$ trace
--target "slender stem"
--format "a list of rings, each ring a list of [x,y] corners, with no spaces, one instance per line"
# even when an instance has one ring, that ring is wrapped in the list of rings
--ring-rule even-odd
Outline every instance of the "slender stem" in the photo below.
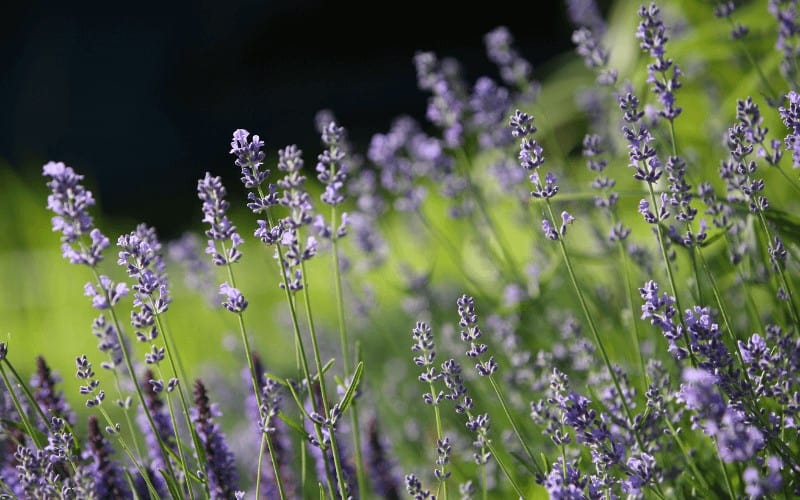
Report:
[[[133,385],[140,405],[156,438],[163,453],[168,455],[168,447],[161,437],[159,433],[149,409],[146,404],[143,392],[138,382],[128,347],[122,335],[122,330],[120,322],[115,309],[111,304],[112,302],[108,291],[102,286],[106,301],[109,305],[108,310],[112,318],[118,339],[117,340],[123,355],[123,360],[127,369]],[[170,461],[166,459],[165,463],[169,475],[177,480]],[[90,267],[98,284],[101,282],[99,274],[95,267]]]
[[[789,311],[795,326],[796,327],[800,326],[800,314],[794,301],[792,289],[783,269],[780,265],[777,265],[777,273],[781,284],[788,297],[788,303],[787,307]],[[768,242],[771,246],[773,242],[773,238],[770,231],[765,217],[763,211],[759,210],[758,217]]]
[[[734,492],[733,486],[731,480],[724,462],[718,452],[716,457],[718,458],[720,467],[722,471],[725,482],[726,487],[729,494],[732,499],[737,497]],[[716,439],[715,442],[716,445]]]
[[[341,346],[343,357],[343,367],[345,378],[345,383],[349,383],[350,371],[349,347],[345,317],[339,254],[338,236],[334,230],[331,238],[332,246],[332,261],[336,291],[337,312]],[[350,411],[352,434],[356,465],[356,470],[359,494],[360,498],[367,498],[367,481],[361,448],[360,429],[357,403],[353,399]],[[337,205],[331,205],[331,222],[332,226],[336,225],[337,215]]]
[[[485,463],[482,467],[482,500],[488,500],[488,472]],[[485,449],[482,447],[482,453],[485,453]]]
[[[25,393],[26,397],[42,420],[44,425],[49,428],[51,424],[49,420],[40,406],[36,401],[27,384],[25,383],[9,360],[7,358],[2,361],[7,365],[13,376],[16,380],[18,385],[23,391]],[[11,387],[6,384],[8,387],[11,393]]]
[[[759,313],[759,309],[753,296],[749,281],[745,276],[738,264],[731,263],[744,290],[747,302],[750,307],[751,313],[758,327],[758,331],[764,331],[765,329],[763,322]],[[724,233],[724,237],[726,244],[730,251],[733,251],[734,245],[726,229]]]
[[[432,403],[434,410],[436,432],[437,434],[437,443],[443,440],[443,433],[439,408],[437,400],[437,394],[433,382],[429,380],[429,385],[430,395],[432,399]],[[448,499],[446,480],[442,480],[439,484],[442,491],[442,497],[446,500]],[[442,472],[444,473],[445,464],[442,464]]]
[[[168,392],[165,398],[167,402],[171,422],[173,427],[173,431],[176,437],[178,454],[181,465],[185,472],[189,472],[188,463],[183,448],[180,444],[178,423],[176,418],[170,395]],[[193,490],[189,485],[188,489],[190,498],[194,498]],[[184,407],[184,412],[188,419],[188,409]],[[159,372],[159,377],[163,379],[160,368],[158,368]],[[188,431],[192,432],[192,427],[190,426]],[[170,459],[169,457],[165,457],[165,461]]]
[[[38,438],[38,434],[34,433],[34,430],[28,417],[22,407],[1,363],[0,366],[0,373],[11,397],[14,405],[28,434],[38,449],[43,449],[43,443]]]
[[[616,389],[627,419],[631,431],[637,442],[641,450],[645,449],[638,433],[634,431],[633,426],[634,418],[627,402],[616,374],[606,351],[593,317],[590,312],[581,288],[578,283],[563,237],[559,236],[558,241],[560,250],[572,284],[595,341],[596,346],[600,352],[607,369]],[[549,199],[545,199],[547,209],[551,220],[556,220]]]
[[[675,300],[675,306],[678,312],[678,316],[681,323],[683,323],[683,310],[681,306],[671,262],[667,253],[663,231],[659,222],[654,223],[659,244],[672,294]],[[692,366],[696,368],[697,363],[688,335],[688,331],[684,327],[683,332],[683,336]],[[658,209],[654,190],[651,183],[647,183],[653,210],[657,213]]]
[[[640,341],[639,322],[636,317],[634,311],[634,288],[631,276],[630,264],[623,240],[617,238],[617,245],[619,252],[625,281],[626,295],[628,302],[628,307],[631,314],[632,332],[632,339],[635,347],[637,360],[638,360],[643,382],[643,395],[647,390],[648,383],[649,383],[643,354],[640,345]],[[616,215],[613,210],[610,212],[612,224],[616,225],[618,222]]]
[[[126,442],[118,432],[113,432],[126,454],[145,482],[152,497],[154,498],[158,498],[158,494],[149,477],[149,474],[134,456]],[[114,424],[105,410],[101,405],[99,411],[106,421],[106,425],[110,428],[114,428]]]
[[[521,488],[512,476],[507,464],[505,464],[503,460],[499,458],[497,451],[493,444],[489,441],[487,445],[490,451],[495,458],[499,466],[520,498],[527,498]]]
[[[512,427],[515,435],[522,445],[526,453],[539,473],[543,473],[538,467],[538,465],[532,451],[528,445],[527,441],[523,436],[518,424],[512,415],[508,404],[503,393],[493,375],[489,375],[488,377],[490,384],[498,398],[498,399],[506,417]]]
[[[290,290],[287,276],[284,267],[284,261],[283,250],[279,243],[276,246],[280,271],[285,297],[290,310],[290,315],[295,336],[295,343],[296,347],[299,351],[299,357],[309,393],[312,408],[317,412],[317,404],[312,392],[312,379],[304,346],[298,320],[295,301]],[[320,446],[324,446],[321,427],[318,423],[312,421]],[[328,467],[325,466],[329,492],[332,498],[335,497],[333,490],[333,482],[329,472]],[[269,227],[274,227],[271,214],[268,210],[266,214]],[[323,452],[323,457],[327,463],[327,454]],[[321,372],[319,379],[323,378]],[[300,410],[304,410],[301,405]]]
[[[274,477],[275,477],[281,500],[284,500],[286,497],[283,485],[280,476],[279,467],[276,454],[271,437],[264,431],[265,436],[261,441],[259,453],[259,457],[258,470],[261,472],[265,443],[271,458]],[[260,487],[260,483],[257,487]]]
[[[198,452],[202,447],[190,418],[189,407],[183,389],[183,384],[179,381],[177,389],[187,428],[192,438],[192,443],[198,457],[202,456]],[[157,327],[164,339],[164,345],[166,350],[167,358],[174,376],[178,376],[177,370],[169,340],[169,336],[166,332],[161,318],[161,314],[157,312],[154,301],[151,296],[150,301],[151,308],[154,313],[154,318]],[[166,398],[175,436],[176,437],[178,452],[182,467],[188,472],[188,464],[181,443],[178,424],[169,394],[167,394]],[[194,497],[193,489],[188,487],[189,496],[193,499]]]
[[[662,416],[663,419],[671,434],[681,451],[687,464],[692,471],[695,477],[700,484],[703,490],[706,492],[710,491],[709,486],[705,479],[703,474],[699,471],[689,450],[680,438],[678,433],[672,424],[666,416]]]
[[[307,274],[305,266],[305,262],[301,262],[301,269],[304,283],[303,290],[305,300],[304,302],[307,320],[312,344],[312,348],[318,376],[322,402],[322,406],[325,419],[330,417],[325,380],[322,368],[323,367],[315,325],[313,318],[307,279]],[[329,430],[330,446],[333,457],[339,493],[342,499],[347,498],[346,489],[337,440],[333,426]]]

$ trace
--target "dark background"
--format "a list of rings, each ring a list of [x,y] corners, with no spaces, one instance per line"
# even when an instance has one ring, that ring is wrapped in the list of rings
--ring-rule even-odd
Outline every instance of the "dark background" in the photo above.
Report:
[[[469,82],[484,74],[497,78],[497,70],[486,60],[482,35],[499,25],[508,26],[517,41],[517,49],[537,67],[556,54],[571,50],[570,27],[561,1],[451,3],[430,1],[376,2],[336,2],[305,0],[270,2],[227,2],[202,0],[195,2],[161,2],[153,4],[95,2],[9,3],[0,13],[0,157],[16,169],[39,170],[45,161],[58,159],[86,175],[106,214],[115,218],[148,221],[168,237],[201,219],[194,192],[196,181],[207,170],[223,177],[232,193],[241,191],[236,170],[228,153],[232,130],[243,127],[262,136],[271,152],[293,142],[303,148],[308,166],[320,149],[312,117],[322,108],[332,109],[358,145],[365,147],[372,133],[388,130],[392,117],[405,112],[423,121],[427,96],[417,89],[412,57],[418,49],[460,59]]]

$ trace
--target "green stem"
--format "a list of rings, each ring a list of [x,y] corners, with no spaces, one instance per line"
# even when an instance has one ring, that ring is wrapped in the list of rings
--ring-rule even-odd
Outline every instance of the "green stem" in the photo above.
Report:
[[[795,327],[800,327],[800,312],[799,314],[794,299],[794,294],[792,293],[792,289],[783,269],[780,265],[777,266],[777,272],[780,282],[788,297],[787,305]],[[771,245],[774,241],[770,231],[765,217],[763,211],[759,210],[758,217],[768,242]]]
[[[158,494],[149,477],[149,474],[134,456],[130,448],[120,434],[116,430],[114,434],[126,454],[145,482],[152,498],[158,498]],[[98,406],[99,411],[104,418],[108,427],[113,428],[115,427],[108,414],[102,406]]]
[[[349,346],[345,316],[339,255],[338,236],[334,228],[331,235],[333,268],[336,291],[337,312],[344,369],[345,383],[349,383],[350,372]],[[350,413],[351,419],[352,434],[356,465],[358,488],[360,498],[367,498],[367,477],[365,471],[361,449],[360,428],[357,405],[355,400],[353,400]],[[331,225],[335,226],[337,218],[337,210],[336,205],[331,205]]]
[[[276,244],[276,248],[278,255],[279,272],[282,280],[285,297],[290,310],[290,315],[295,336],[295,343],[296,347],[299,352],[299,357],[309,393],[309,397],[312,408],[317,411],[317,403],[312,391],[313,384],[311,375],[299,325],[299,321],[297,316],[296,305],[290,289],[284,266],[284,261],[283,250],[280,244]],[[333,487],[333,480],[327,466],[325,466],[329,492],[331,498],[335,498]],[[321,426],[317,423],[312,421],[321,449],[323,445],[323,440]],[[274,227],[273,218],[268,210],[266,213],[268,224],[270,228]],[[323,452],[323,457],[327,463],[327,454]],[[323,378],[320,372],[320,381]],[[300,410],[304,411],[301,405]]]
[[[719,454],[717,452],[717,459],[718,457],[720,467],[722,471],[725,482],[726,487],[729,494],[732,499],[737,497],[734,492],[733,486],[725,464]]]
[[[127,344],[122,335],[122,329],[110,296],[108,291],[102,286],[106,301],[109,305],[108,310],[112,318],[118,339],[117,340],[123,355],[123,360],[136,392],[137,397],[142,410],[146,417],[152,431],[158,442],[163,454],[168,455],[168,447],[161,437],[156,426],[151,413],[148,408],[140,385],[137,380],[135,371]],[[166,459],[165,463],[169,475],[177,480],[170,461]],[[97,283],[101,282],[99,273],[95,267],[91,267],[92,272]],[[126,417],[129,412],[125,411]]]
[[[682,453],[687,464],[692,471],[695,477],[700,484],[701,488],[707,493],[711,490],[703,475],[698,469],[690,452],[682,441],[674,427],[666,416],[662,416],[662,417],[672,436]]]
[[[500,468],[516,492],[519,498],[527,498],[527,497],[515,480],[512,475],[510,470],[507,464],[500,458],[496,449],[489,438],[485,436],[484,438],[487,442],[487,446],[494,457]]]
[[[623,269],[628,307],[631,315],[632,331],[632,339],[636,351],[642,377],[643,385],[643,390],[642,394],[646,393],[648,385],[648,378],[643,354],[640,345],[640,341],[639,322],[634,312],[634,288],[631,276],[630,264],[623,240],[617,238],[617,244]],[[611,216],[612,224],[616,226],[618,222],[616,215],[612,209]]]
[[[564,242],[564,238],[559,234],[558,241],[560,250],[572,284],[579,301],[582,310],[591,330],[594,340],[616,389],[627,419],[631,431],[641,451],[645,449],[638,433],[633,430],[633,416],[625,397],[618,379],[607,353],[594,320],[590,312],[581,288],[578,283],[577,278]],[[555,216],[549,199],[545,199],[546,205],[551,221],[556,221]]]
[[[192,443],[198,458],[202,456],[200,452],[202,445],[191,421],[189,407],[183,389],[183,384],[179,381],[177,389],[187,428],[192,438]],[[177,377],[179,374],[174,359],[169,341],[170,337],[165,330],[164,326],[161,319],[161,314],[157,312],[154,301],[151,296],[150,301],[151,309],[153,310],[155,323],[163,338],[167,356],[173,375]],[[181,463],[188,476],[188,462],[185,456],[181,442],[178,424],[169,394],[167,394],[166,398],[174,433],[176,437],[176,443]],[[187,487],[190,498],[194,498],[193,490],[188,484],[188,477],[187,480]]]
[[[248,336],[246,329],[242,312],[237,312],[237,317],[242,341],[244,348],[253,389],[256,400],[257,410],[259,417],[261,412],[262,398],[259,381],[260,377],[256,372]],[[259,457],[258,464],[258,469],[256,475],[256,485],[255,498],[258,500],[260,494],[260,490],[262,459],[263,452]],[[231,287],[236,288],[236,284],[231,262],[226,258],[226,268]],[[276,475],[276,481],[282,499],[283,497],[283,486],[280,476]],[[223,241],[221,244],[223,256],[228,254],[226,246]],[[266,438],[264,433],[261,433],[261,440],[260,449],[263,449],[263,443]],[[273,463],[274,468],[276,457],[270,456]]]
[[[25,383],[9,360],[7,358],[3,360],[11,372],[11,373],[16,380],[18,385],[23,391],[26,397],[39,416],[42,420],[43,424],[49,428],[51,427],[51,423],[40,406],[36,401],[27,384]],[[9,385],[9,392],[12,392]]]
[[[434,410],[436,432],[437,434],[437,443],[443,440],[443,433],[439,408],[437,400],[437,393],[434,386],[433,381],[429,381],[430,395],[432,399],[432,403]],[[439,482],[442,492],[442,498],[446,500],[448,499],[446,479]],[[442,464],[442,472],[444,473],[445,464]]]
[[[498,398],[502,409],[513,430],[515,435],[522,445],[526,453],[539,473],[543,473],[539,467],[531,449],[528,445],[527,441],[523,436],[518,424],[513,417],[504,395],[492,374],[488,376],[490,384]]]
[[[14,405],[28,434],[38,449],[43,449],[43,443],[37,439],[38,434],[34,432],[32,425],[27,415],[23,409],[1,363],[0,366],[0,373],[11,397]],[[2,361],[8,363],[6,359]]]
[[[176,437],[176,445],[181,466],[188,475],[189,470],[188,465],[183,448],[180,443],[178,423],[176,418],[170,395],[168,392],[165,397],[168,407],[171,422],[173,427],[173,431]],[[193,490],[190,485],[187,484],[187,486],[190,498],[194,498]],[[190,424],[191,421],[188,417],[188,409],[184,406],[184,412]],[[160,368],[158,368],[159,372],[159,377],[163,379]],[[189,431],[192,432],[193,427],[189,426]],[[169,457],[165,456],[165,461],[169,460]]]
[[[313,318],[310,299],[305,262],[301,262],[301,270],[304,283],[303,284],[304,302],[306,314],[312,345],[313,354],[319,381],[322,403],[322,407],[324,411],[324,418],[330,418],[329,407],[327,399],[327,393],[323,371],[323,367],[315,325]],[[331,427],[329,431],[330,444],[333,457],[339,493],[342,499],[347,498],[345,487],[344,476],[342,471],[341,458],[339,454],[337,439],[333,428]]]
[[[680,322],[683,323],[683,310],[680,304],[680,300],[672,267],[668,254],[662,227],[657,221],[654,225],[656,230],[659,246],[665,266],[666,271],[672,294],[675,301],[675,305]],[[692,366],[697,368],[697,362],[688,336],[688,332],[685,327],[683,330],[683,336]],[[659,211],[652,183],[647,183],[653,211],[657,214]]]

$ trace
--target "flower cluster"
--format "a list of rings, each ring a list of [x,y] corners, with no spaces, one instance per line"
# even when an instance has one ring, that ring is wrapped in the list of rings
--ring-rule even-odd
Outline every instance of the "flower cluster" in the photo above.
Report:
[[[566,7],[578,56],[554,74],[571,79],[543,87],[539,103],[532,68],[504,26],[487,33],[483,41],[494,72],[469,81],[456,60],[421,51],[414,57],[419,87],[427,93],[429,129],[406,116],[395,119],[387,132],[372,135],[365,153],[327,109],[314,118],[323,146],[309,170],[297,145],[285,146],[271,167],[264,139],[243,129],[234,130],[229,150],[246,194],[252,233],[238,234],[222,179],[207,172],[197,185],[207,243],[190,234],[163,247],[153,227],[141,223],[117,236],[117,269],[108,272],[103,254],[110,244],[89,213],[96,202],[75,170],[55,161],[44,165],[52,229],[60,234],[61,255],[90,275],[82,290],[99,314],[90,326],[104,359],[94,366],[86,353],[73,358],[80,403],[73,412],[50,365],[38,357],[32,377],[12,364],[14,335],[0,344],[0,497],[25,498],[341,498],[399,497],[403,487],[412,498],[626,498],[798,496],[800,397],[800,313],[796,304],[797,200],[800,159],[800,96],[797,92],[797,1],[763,0],[772,18],[725,0],[706,10],[729,23],[732,39],[743,39],[749,25],[778,38],[777,52],[752,40],[731,42],[719,20],[698,31],[693,24],[703,9],[639,7],[637,32],[606,23],[594,0],[569,0]],[[238,289],[235,278],[246,237],[263,243],[278,265],[257,275],[278,280],[287,311],[274,311],[270,296]],[[205,314],[178,307],[183,290],[170,288],[164,251],[185,268],[188,288],[214,300],[241,336],[240,345],[217,339]],[[180,346],[190,333],[216,349],[213,371],[197,363],[197,350]],[[639,69],[618,45],[622,36],[649,56]],[[411,362],[400,360],[399,329],[411,327]],[[288,357],[277,336],[288,323],[294,338]],[[675,98],[681,85],[693,89],[684,115]],[[575,220],[586,221],[568,245],[565,238]],[[683,11],[691,14],[672,28],[664,20]],[[67,338],[72,322],[64,321],[52,338]],[[329,251],[332,257],[327,275],[317,254]],[[226,268],[224,283],[213,275],[214,266]],[[266,316],[279,325],[249,324]],[[634,93],[644,81],[653,93]],[[547,172],[554,157],[562,170]],[[780,119],[786,130],[769,133]],[[180,381],[197,380],[191,392]]]

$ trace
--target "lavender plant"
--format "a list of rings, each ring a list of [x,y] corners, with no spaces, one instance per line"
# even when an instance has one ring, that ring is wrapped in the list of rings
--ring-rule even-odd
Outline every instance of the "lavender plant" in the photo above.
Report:
[[[207,262],[193,232],[163,245],[152,226],[143,223],[119,233],[116,269],[105,261],[110,243],[91,211],[97,202],[80,174],[62,162],[44,164],[52,229],[60,234],[62,257],[90,275],[82,290],[99,316],[82,327],[97,339],[99,352],[68,352],[78,391],[68,391],[50,363],[39,357],[31,373],[18,362],[26,347],[13,336],[0,343],[0,498],[484,498],[792,498],[800,495],[800,355],[798,299],[800,99],[797,93],[797,6],[795,1],[636,4],[620,0],[612,11],[629,15],[605,19],[594,1],[566,1],[576,52],[563,71],[540,79],[505,26],[487,32],[483,43],[498,72],[469,82],[457,61],[420,50],[413,59],[420,89],[429,94],[425,125],[403,116],[369,140],[365,152],[327,110],[315,119],[323,143],[312,173],[296,144],[280,149],[242,128],[233,132],[230,151],[236,169],[217,177],[207,173],[197,183],[198,217],[205,225]],[[229,201],[223,178],[239,173],[248,200],[240,207]],[[213,370],[194,361],[187,347],[200,341],[213,355]],[[209,310],[180,311],[190,299],[176,273]],[[224,340],[226,329],[238,330],[235,343]]]

